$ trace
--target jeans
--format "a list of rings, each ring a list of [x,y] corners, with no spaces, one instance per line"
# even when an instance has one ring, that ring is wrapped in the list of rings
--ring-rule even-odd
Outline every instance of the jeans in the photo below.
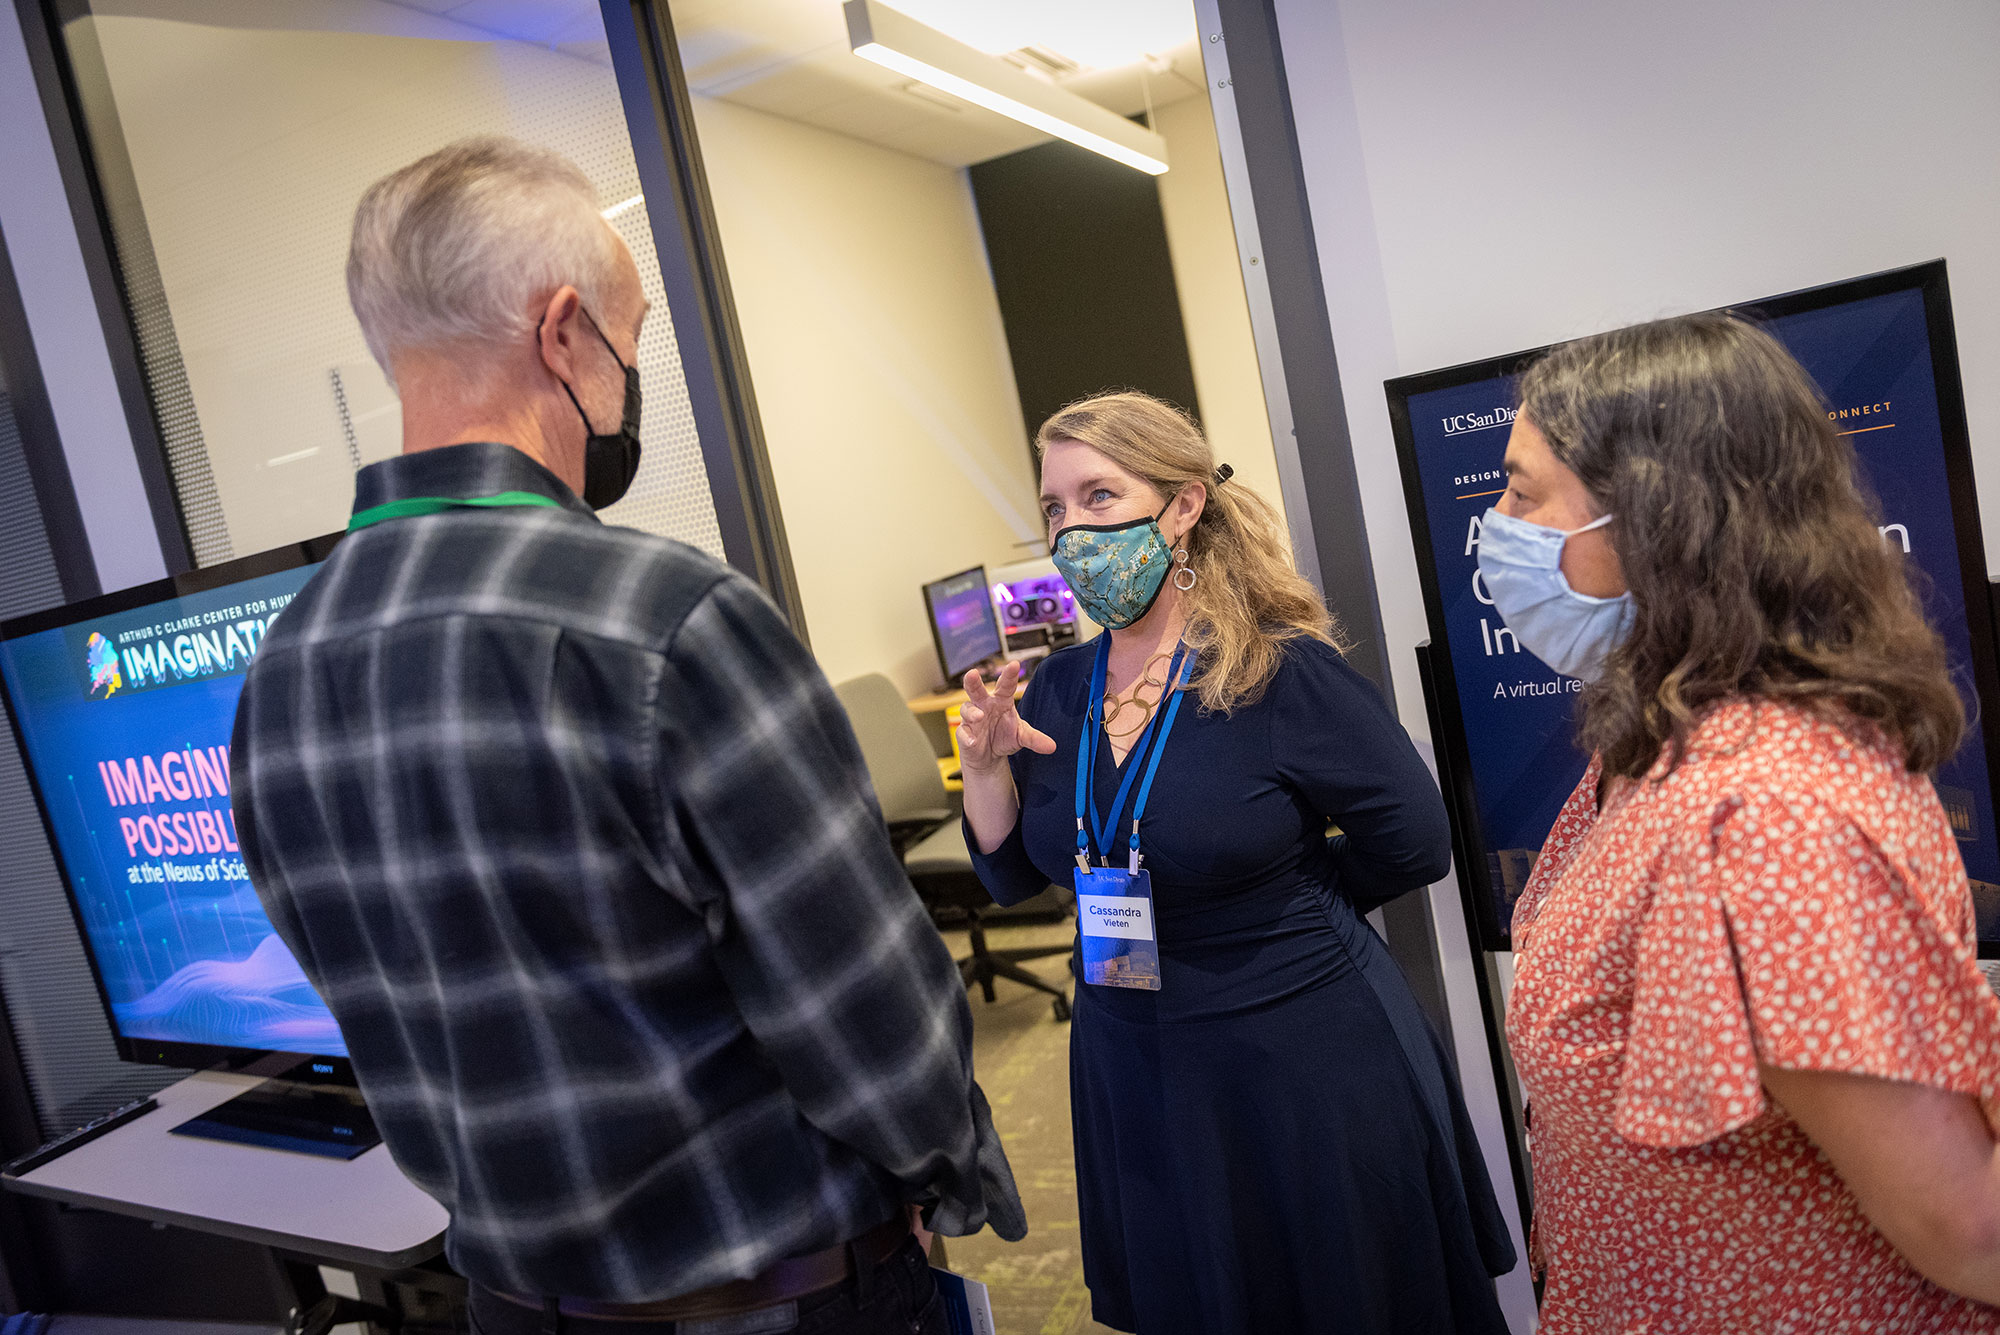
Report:
[[[949,1335],[949,1323],[923,1251],[913,1237],[866,1275],[851,1277],[839,1285],[783,1304],[733,1316],[690,1321],[616,1320],[565,1315],[551,1316],[496,1296],[475,1283],[470,1286],[471,1335]]]

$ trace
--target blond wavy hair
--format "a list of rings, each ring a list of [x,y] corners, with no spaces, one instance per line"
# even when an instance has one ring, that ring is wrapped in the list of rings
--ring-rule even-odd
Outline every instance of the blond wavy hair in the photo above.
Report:
[[[1127,391],[1095,395],[1067,405],[1041,425],[1035,442],[1038,459],[1058,440],[1087,445],[1170,500],[1196,481],[1205,485],[1208,497],[1201,517],[1182,540],[1197,583],[1181,596],[1188,613],[1185,640],[1201,657],[1194,683],[1202,709],[1224,713],[1259,700],[1280,666],[1287,640],[1310,637],[1344,652],[1344,637],[1315,588],[1296,571],[1275,507],[1239,483],[1217,483],[1213,449],[1192,420],[1179,409],[1141,392]]]

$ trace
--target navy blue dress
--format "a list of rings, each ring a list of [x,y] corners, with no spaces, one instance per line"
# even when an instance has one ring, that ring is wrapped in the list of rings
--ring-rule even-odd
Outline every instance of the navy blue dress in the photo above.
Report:
[[[1442,800],[1422,761],[1373,688],[1325,644],[1296,640],[1262,699],[1223,717],[1184,703],[1167,745],[1140,832],[1153,887],[1163,986],[1157,993],[1077,984],[1070,1054],[1083,1265],[1098,1322],[1143,1335],[1270,1335],[1274,1332],[1443,1335],[1506,1331],[1490,1279],[1516,1263],[1448,1058],[1383,942],[1358,914],[1447,874],[1450,838]],[[1021,751],[1012,762],[1023,815],[1002,847],[974,859],[986,887],[1004,905],[1071,878],[1075,847],[1074,784],[1095,643],[1053,654],[1031,681],[1020,714],[1059,745],[1052,757]],[[1101,809],[1109,809],[1121,773],[1103,741],[1094,780]]]

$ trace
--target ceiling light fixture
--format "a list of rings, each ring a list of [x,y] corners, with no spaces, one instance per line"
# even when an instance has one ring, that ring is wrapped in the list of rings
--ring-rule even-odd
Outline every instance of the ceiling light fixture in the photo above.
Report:
[[[1168,171],[1166,145],[1161,137],[1080,96],[1039,81],[1006,62],[965,45],[873,0],[847,0],[844,9],[852,50],[857,56],[1034,128],[1155,176]]]

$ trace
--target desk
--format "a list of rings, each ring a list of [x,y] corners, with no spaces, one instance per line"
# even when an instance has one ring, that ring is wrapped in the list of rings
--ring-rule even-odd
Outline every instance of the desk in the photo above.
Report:
[[[169,1129],[260,1083],[256,1077],[203,1071],[157,1093],[160,1107],[5,1184],[12,1190],[72,1205],[91,1207],[311,1255],[331,1263],[394,1271],[425,1260],[440,1252],[448,1217],[443,1207],[408,1181],[381,1144],[348,1161],[173,1134]]]
[[[440,1253],[449,1216],[443,1207],[407,1180],[382,1144],[346,1161],[169,1133],[175,1127],[261,1082],[256,1076],[202,1071],[155,1094],[159,1107],[25,1174],[3,1180],[7,1189],[73,1206],[92,1208],[260,1244],[274,1250],[299,1302],[290,1329],[315,1333],[341,1322],[365,1320],[376,1326],[395,1324],[402,1309],[385,1284],[408,1285],[461,1302],[463,1281],[446,1271],[412,1271]],[[365,1307],[329,1297],[317,1269],[321,1263],[355,1271]]]

